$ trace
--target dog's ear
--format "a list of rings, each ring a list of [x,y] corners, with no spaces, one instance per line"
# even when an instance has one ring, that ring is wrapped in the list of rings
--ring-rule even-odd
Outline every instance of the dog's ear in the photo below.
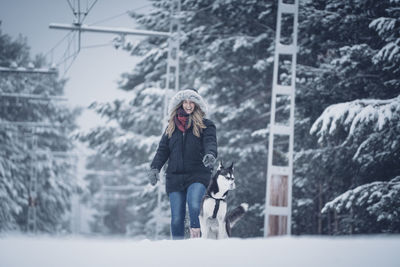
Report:
[[[231,166],[228,168],[232,170],[233,173],[234,167],[234,163],[232,162]]]
[[[220,169],[224,168],[222,161],[221,159],[219,162],[219,164],[217,170],[222,170]]]

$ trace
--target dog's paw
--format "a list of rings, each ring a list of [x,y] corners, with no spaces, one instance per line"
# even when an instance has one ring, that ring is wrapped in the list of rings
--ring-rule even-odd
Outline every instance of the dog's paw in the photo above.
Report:
[[[249,204],[247,203],[243,203],[240,205],[244,210],[246,213],[248,210]]]

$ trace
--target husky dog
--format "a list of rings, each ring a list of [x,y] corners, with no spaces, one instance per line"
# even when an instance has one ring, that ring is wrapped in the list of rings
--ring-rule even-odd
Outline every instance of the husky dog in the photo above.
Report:
[[[199,218],[202,238],[223,239],[231,236],[231,230],[235,223],[244,215],[248,208],[248,203],[243,203],[239,206],[227,214],[227,207],[226,198],[229,190],[234,190],[236,186],[234,180],[233,169],[233,162],[230,167],[225,168],[220,161],[217,171],[213,176],[208,187],[205,195],[203,198]]]

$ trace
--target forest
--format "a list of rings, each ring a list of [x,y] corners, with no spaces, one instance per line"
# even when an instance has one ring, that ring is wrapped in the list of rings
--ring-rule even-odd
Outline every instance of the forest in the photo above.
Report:
[[[300,0],[296,78],[292,235],[331,235],[400,233],[400,0],[325,0]],[[71,194],[78,192],[83,204],[96,211],[90,226],[93,234],[118,235],[142,238],[154,238],[157,224],[161,224],[161,236],[169,236],[169,210],[167,196],[163,195],[161,211],[157,209],[157,188],[149,185],[146,176],[163,130],[163,97],[166,92],[163,85],[166,76],[168,45],[166,39],[149,37],[137,43],[126,43],[121,47],[128,55],[142,58],[134,69],[121,74],[118,89],[130,92],[130,98],[103,103],[93,103],[90,107],[107,120],[114,122],[111,126],[100,126],[88,132],[75,131],[74,119],[80,112],[51,104],[29,103],[21,108],[6,97],[1,97],[0,122],[30,120],[64,123],[68,127],[40,130],[39,135],[47,135],[37,145],[43,150],[68,152],[73,149],[72,140],[79,140],[97,152],[88,159],[87,169],[106,171],[104,175],[91,174],[85,177],[87,187],[78,187],[72,183],[69,161],[54,157],[50,160],[43,155],[43,163],[36,166],[42,189],[38,208],[39,230],[46,233],[70,231],[66,222]],[[232,207],[244,202],[250,203],[249,211],[233,230],[233,237],[263,237],[263,232],[270,110],[276,25],[277,1],[263,0],[181,0],[180,88],[195,87],[208,102],[211,118],[217,127],[219,161],[234,162],[237,187],[228,197]],[[31,164],[27,141],[15,137],[16,127],[0,127],[0,231],[26,231],[28,181]],[[169,31],[169,0],[150,0],[154,8],[148,13],[130,12],[132,19],[144,30]],[[23,39],[14,40],[0,32],[0,66],[25,65],[32,60],[28,46]],[[44,78],[40,76],[35,79],[37,94],[62,95],[64,81],[56,77]],[[16,76],[0,74],[0,92],[28,92],[33,86]],[[43,58],[36,56],[33,61],[37,68],[47,64]],[[281,111],[286,112],[289,106],[282,104]]]

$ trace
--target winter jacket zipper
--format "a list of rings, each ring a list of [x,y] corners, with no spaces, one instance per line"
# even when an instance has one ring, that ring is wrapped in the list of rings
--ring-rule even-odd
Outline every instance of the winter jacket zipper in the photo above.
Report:
[[[185,157],[184,153],[185,149],[186,137],[186,132],[183,132],[182,135],[182,157],[183,169],[184,173],[186,171],[185,169],[185,165],[184,161]]]

